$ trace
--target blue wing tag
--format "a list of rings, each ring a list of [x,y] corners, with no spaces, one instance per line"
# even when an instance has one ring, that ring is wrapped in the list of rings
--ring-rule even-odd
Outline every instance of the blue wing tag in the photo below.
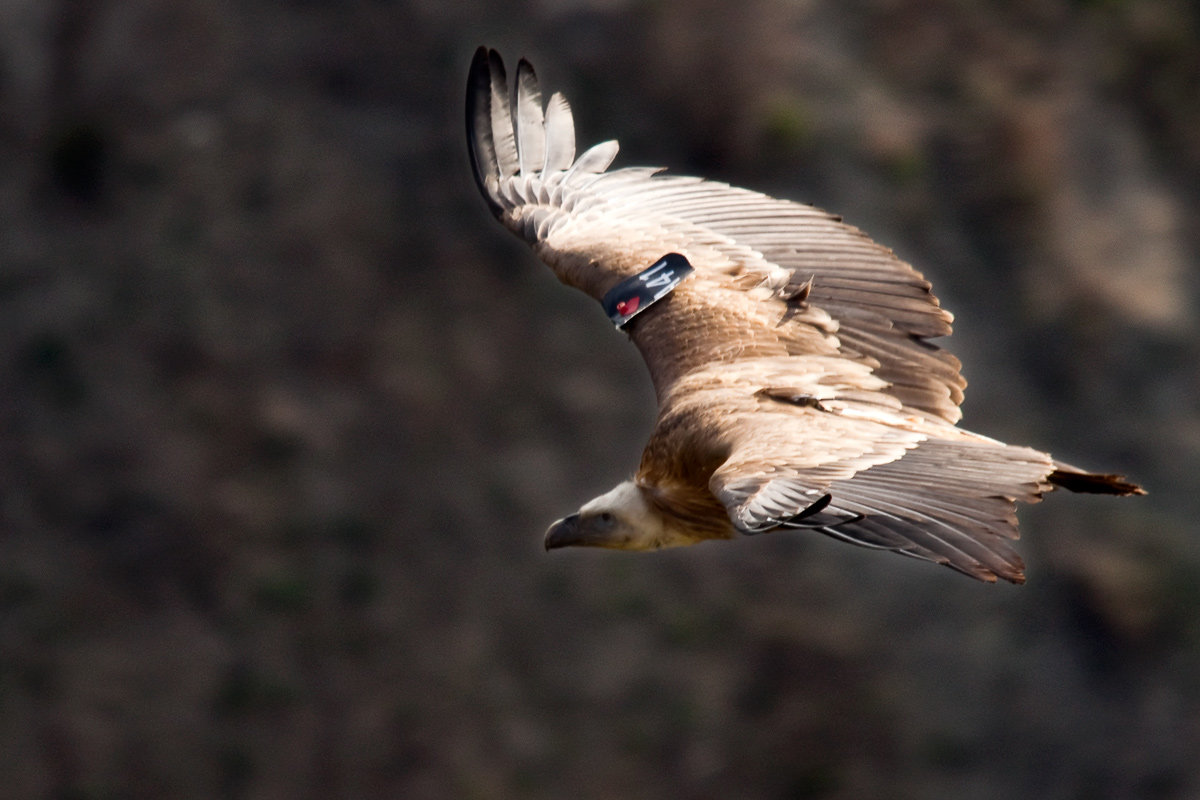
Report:
[[[602,300],[603,309],[617,328],[622,328],[635,316],[645,310],[672,291],[694,269],[685,257],[677,253],[669,253],[650,267],[634,276],[623,281],[606,293]]]

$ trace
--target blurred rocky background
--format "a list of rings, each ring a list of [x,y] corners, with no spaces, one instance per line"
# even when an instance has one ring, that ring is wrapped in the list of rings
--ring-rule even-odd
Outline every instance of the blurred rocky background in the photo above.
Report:
[[[1200,337],[1200,16],[1186,0],[851,0],[439,2],[206,0],[11,0],[0,7],[0,796],[73,800],[132,798],[1200,798]],[[1029,585],[988,587],[930,565],[791,533],[651,555],[541,551],[545,525],[632,472],[653,418],[653,395],[637,354],[588,299],[566,290],[489,216],[469,174],[461,117],[467,64],[479,43],[534,60],[545,86],[571,98],[582,144],[620,138],[619,165],[660,164],[816,204],[842,214],[923,270],[958,320],[952,347],[966,362],[968,426],[1090,468],[1127,472],[1152,493],[1130,501],[1059,495],[1022,512]]]

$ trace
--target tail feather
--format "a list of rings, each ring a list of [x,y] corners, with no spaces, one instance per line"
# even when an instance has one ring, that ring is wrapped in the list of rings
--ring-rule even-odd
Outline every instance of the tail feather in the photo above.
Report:
[[[1123,475],[1094,473],[1087,472],[1056,461],[1054,470],[1047,478],[1055,486],[1079,493],[1111,494],[1120,496],[1137,495],[1145,495],[1146,491],[1138,485],[1127,481]]]

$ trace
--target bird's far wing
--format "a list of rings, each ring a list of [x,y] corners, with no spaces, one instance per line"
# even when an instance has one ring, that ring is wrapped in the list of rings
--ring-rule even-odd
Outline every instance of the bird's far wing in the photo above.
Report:
[[[518,66],[515,91],[510,92],[501,58],[481,47],[472,64],[467,103],[467,130],[475,177],[494,214],[513,232],[525,239],[562,280],[599,299],[605,291],[671,252],[684,254],[697,271],[685,284],[690,302],[663,304],[689,316],[660,309],[661,324],[653,327],[640,320],[628,329],[647,362],[661,399],[686,366],[750,356],[834,352],[869,366],[888,386],[885,391],[913,410],[956,423],[964,385],[957,358],[927,340],[950,333],[950,314],[941,309],[922,276],[888,250],[831,215],[816,208],[701,179],[664,175],[654,168],[629,168],[606,172],[617,152],[616,141],[603,142],[574,159],[574,129],[570,108],[558,93],[544,107],[533,70],[523,59]],[[704,324],[685,342],[671,332],[687,329],[689,320]]]
[[[1024,582],[1023,562],[1010,543],[1018,537],[1014,501],[1035,502],[1052,487],[1046,480],[1055,467],[1046,454],[980,438],[940,439],[917,434],[904,441],[895,428],[843,419],[827,419],[825,423],[842,427],[845,438],[862,443],[863,454],[798,469],[795,454],[808,448],[804,441],[781,441],[780,430],[762,425],[746,427],[728,459],[712,475],[709,488],[722,503],[735,527],[747,534],[791,528],[809,528],[850,543],[893,551],[946,565],[980,580]]]

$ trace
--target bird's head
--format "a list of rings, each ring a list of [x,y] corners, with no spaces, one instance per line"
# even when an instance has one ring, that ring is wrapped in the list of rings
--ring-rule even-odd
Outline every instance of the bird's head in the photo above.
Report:
[[[631,481],[625,481],[607,493],[588,502],[577,512],[555,522],[548,530],[545,537],[546,550],[574,546],[585,546],[632,550],[649,550],[691,543],[670,529],[663,515],[648,502],[644,490]]]

